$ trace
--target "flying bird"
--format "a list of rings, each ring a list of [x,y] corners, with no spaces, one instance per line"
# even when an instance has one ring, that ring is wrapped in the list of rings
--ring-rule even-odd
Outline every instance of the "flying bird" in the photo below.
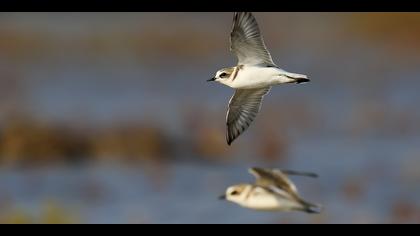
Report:
[[[238,62],[236,66],[232,67],[224,68],[216,72],[216,75],[207,81],[215,81],[235,89],[235,91],[229,102],[229,106],[226,118],[227,127],[226,138],[228,146],[240,135],[247,129],[256,117],[260,109],[263,98],[270,90],[271,86],[286,83],[294,83],[298,84],[310,81],[306,75],[288,72],[280,68],[274,63],[270,54],[265,44],[255,17],[250,12],[235,12],[233,19],[233,27],[230,36],[230,50],[237,56]]]
[[[225,193],[218,198],[233,202],[243,207],[263,211],[302,211],[308,213],[320,213],[322,209],[321,205],[314,204],[306,201],[301,198],[295,185],[290,180],[286,175],[297,175],[317,178],[317,175],[313,173],[290,171],[283,171],[276,169],[268,169],[255,167],[248,169],[250,173],[255,176],[256,180],[254,184],[239,184],[228,187]]]

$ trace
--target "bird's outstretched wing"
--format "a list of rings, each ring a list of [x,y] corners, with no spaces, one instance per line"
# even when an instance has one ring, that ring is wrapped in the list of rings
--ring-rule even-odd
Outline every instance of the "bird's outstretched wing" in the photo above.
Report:
[[[269,188],[275,187],[297,196],[298,196],[298,192],[296,187],[288,178],[285,174],[278,170],[274,169],[268,169],[256,167],[254,167],[249,169],[249,173],[251,173],[256,179],[256,185]]]
[[[257,65],[262,64],[270,66],[276,66],[273,61],[271,56],[265,45],[262,35],[261,35],[259,27],[255,18],[251,13],[247,12],[235,12],[233,19],[233,26],[230,37],[230,48],[233,53],[237,55],[239,65]]]
[[[256,185],[284,197],[290,197],[301,204],[306,212],[311,213],[319,213],[323,210],[323,206],[318,204],[311,203],[301,198],[295,185],[285,176],[289,174],[294,175],[298,175],[312,177],[317,177],[317,175],[313,173],[306,172],[286,171],[281,171],[277,169],[269,169],[254,167],[249,169],[249,173],[251,173],[256,179]]]
[[[268,93],[271,87],[264,87],[266,88],[254,89],[237,89],[234,94],[230,100],[226,119],[227,127],[227,132],[226,136],[228,145],[229,145],[242,133],[248,128],[257,115],[260,109],[262,100],[264,95]]]

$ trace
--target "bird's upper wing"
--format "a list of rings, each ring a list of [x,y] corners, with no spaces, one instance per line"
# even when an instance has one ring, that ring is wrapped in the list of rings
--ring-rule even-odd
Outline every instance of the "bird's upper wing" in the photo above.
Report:
[[[281,170],[282,173],[286,175],[291,175],[302,176],[314,178],[318,178],[319,177],[318,174],[311,172],[305,172],[290,170]],[[275,170],[278,171],[280,170]]]
[[[252,65],[263,64],[271,66],[276,66],[273,61],[271,56],[265,45],[256,20],[252,14],[248,12],[235,12],[233,19],[233,26],[230,37],[230,48],[233,53],[235,53],[238,59],[238,64],[242,65],[247,64]]]
[[[270,188],[274,187],[285,191],[297,197],[298,197],[298,191],[295,185],[289,180],[285,174],[278,170],[274,169],[267,169],[255,167],[249,169],[249,173],[250,173],[255,176],[256,180],[256,185],[262,186],[265,187]]]
[[[264,87],[266,88],[252,89],[237,89],[234,94],[230,100],[226,119],[227,127],[227,133],[226,138],[229,145],[242,133],[248,128],[257,115],[260,109],[263,96],[269,92],[270,87]]]

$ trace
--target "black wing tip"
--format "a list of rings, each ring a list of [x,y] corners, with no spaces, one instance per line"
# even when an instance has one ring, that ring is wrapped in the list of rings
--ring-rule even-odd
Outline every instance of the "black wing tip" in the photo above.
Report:
[[[319,175],[315,173],[311,173],[307,175],[310,177],[315,178],[319,178]]]
[[[296,80],[296,83],[298,84],[307,83],[308,83],[312,80],[305,78],[300,78]]]
[[[300,176],[304,176],[312,178],[319,178],[319,175],[314,173],[305,173]]]
[[[309,203],[305,203],[307,204],[305,211],[306,213],[313,214],[319,214],[323,213],[324,209],[324,206],[316,204]]]
[[[319,175],[315,173],[311,172],[303,172],[291,170],[281,170],[279,171],[287,175],[289,175],[302,176],[314,178],[319,178]]]
[[[226,140],[228,145],[231,146],[231,145],[238,136],[234,136],[236,135],[232,132],[231,131],[229,128],[229,123],[227,123],[227,127]]]
[[[231,138],[228,134],[227,139],[227,143],[230,147],[231,145],[235,139],[236,138]]]
[[[311,214],[320,214],[323,212],[321,210],[309,208],[305,210],[306,213]]]

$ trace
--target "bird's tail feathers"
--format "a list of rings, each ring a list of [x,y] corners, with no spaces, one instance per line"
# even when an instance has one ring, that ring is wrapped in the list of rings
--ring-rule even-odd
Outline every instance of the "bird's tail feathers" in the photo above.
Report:
[[[325,209],[324,208],[323,206],[319,204],[315,204],[303,201],[305,202],[303,202],[304,206],[304,211],[311,214],[318,214],[323,213],[321,212]]]
[[[285,76],[286,76],[291,79],[292,79],[293,82],[290,83],[294,83],[298,84],[310,82],[310,80],[307,75],[300,74],[287,72],[286,71]]]

